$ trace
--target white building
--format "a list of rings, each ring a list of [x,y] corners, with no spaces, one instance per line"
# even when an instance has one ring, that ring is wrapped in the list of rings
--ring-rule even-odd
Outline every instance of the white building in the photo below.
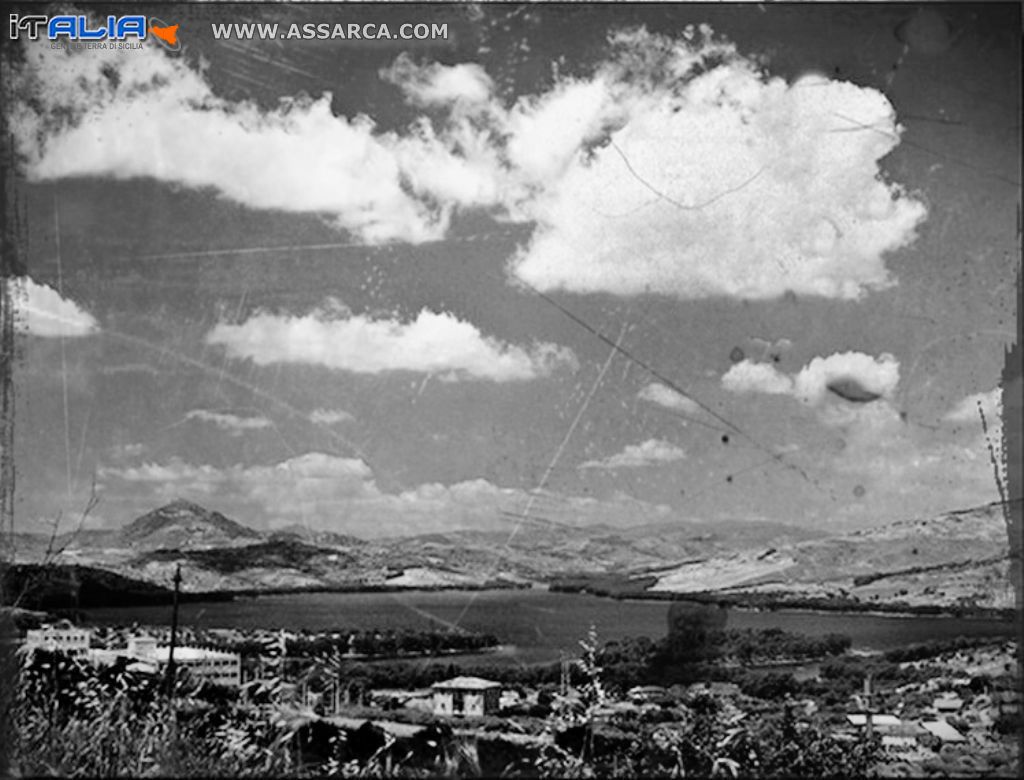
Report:
[[[475,677],[462,676],[432,685],[433,693],[434,713],[438,715],[458,715],[479,717],[496,713],[499,708],[502,687],[500,683]]]
[[[241,659],[239,654],[224,651],[186,646],[175,647],[174,658],[176,667],[186,669],[194,678],[226,686],[239,686],[241,682]],[[110,663],[118,657],[126,657],[159,671],[165,671],[171,652],[169,646],[159,646],[155,638],[143,635],[137,635],[128,637],[127,649],[119,650],[94,651],[92,655],[95,661],[102,663]]]
[[[186,668],[193,677],[221,685],[238,687],[241,683],[241,659],[238,653],[185,646],[175,648],[174,653],[175,664],[180,668]],[[158,647],[150,660],[155,661],[162,669],[168,663],[170,647]]]
[[[871,715],[871,727],[881,734],[899,732],[904,726],[902,719],[892,714],[875,713]],[[868,716],[866,713],[851,713],[846,716],[849,723],[854,726],[860,728],[867,728]]]
[[[921,726],[944,743],[962,742],[966,741],[966,737],[944,720],[939,720],[935,721],[922,721]]]
[[[36,648],[51,651],[61,651],[77,657],[86,655],[89,649],[92,632],[88,629],[77,627],[65,620],[58,624],[49,624],[37,629],[31,629],[26,632],[25,647],[32,649]]]

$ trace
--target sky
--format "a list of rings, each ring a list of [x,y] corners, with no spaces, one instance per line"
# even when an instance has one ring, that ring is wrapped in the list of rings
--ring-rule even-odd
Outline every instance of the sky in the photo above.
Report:
[[[1013,6],[790,5],[332,6],[200,6],[160,6],[159,19],[179,26],[180,52],[146,41],[141,50],[63,51],[41,42],[5,45],[5,102],[16,162],[13,207],[24,274],[16,281],[19,353],[15,374],[16,523],[23,532],[75,525],[93,489],[99,498],[86,527],[117,527],[175,498],[185,498],[260,529],[298,524],[371,538],[468,528],[526,534],[538,524],[620,527],[656,522],[772,521],[836,532],[998,501],[1003,355],[1016,336],[1020,166],[1019,9]],[[211,22],[300,23],[448,24],[445,40],[214,40]]]

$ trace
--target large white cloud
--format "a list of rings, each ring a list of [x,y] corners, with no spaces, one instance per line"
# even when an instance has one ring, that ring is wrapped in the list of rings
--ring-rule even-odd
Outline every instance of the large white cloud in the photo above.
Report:
[[[94,52],[62,54],[40,45],[26,47],[27,62],[16,88],[32,99],[15,104],[9,116],[30,177],[45,180],[69,176],[150,177],[195,188],[210,188],[249,207],[327,213],[341,226],[370,242],[393,240],[422,241],[438,238],[444,231],[446,215],[404,190],[392,135],[376,133],[373,121],[364,115],[349,119],[332,115],[330,98],[285,100],[277,109],[265,112],[252,103],[233,103],[216,97],[203,75],[189,68],[183,58],[170,57],[154,46],[127,57],[96,57]]]
[[[714,50],[726,62],[694,78],[680,66],[681,51],[703,53],[706,48],[635,33],[619,41],[626,53],[603,69],[594,82],[609,85],[603,117],[612,128],[605,143],[576,158],[563,175],[549,182],[527,209],[540,226],[514,265],[516,276],[539,288],[625,294],[655,292],[690,298],[724,295],[757,298],[778,296],[787,291],[851,299],[892,283],[883,261],[884,253],[908,244],[925,212],[923,205],[881,179],[878,163],[900,140],[893,109],[881,92],[817,77],[792,84],[764,77],[753,64],[730,49]],[[688,75],[674,80],[649,78],[668,63]],[[637,45],[651,50],[637,80],[633,60]]]
[[[652,465],[657,465],[669,463],[681,460],[686,457],[684,450],[676,445],[660,439],[649,439],[637,445],[628,445],[621,451],[603,459],[586,461],[578,467],[582,469],[595,469],[612,470],[620,468],[637,468]]]
[[[893,355],[884,353],[876,357],[863,353],[850,351],[814,358],[798,372],[791,376],[780,371],[773,364],[755,362],[745,359],[734,364],[722,377],[722,387],[734,393],[757,393],[789,395],[811,405],[820,405],[836,390],[842,391],[844,384],[862,400],[889,399],[895,391],[899,380],[899,363]]]
[[[476,327],[449,314],[424,310],[411,322],[356,315],[323,309],[303,316],[257,313],[241,324],[217,324],[206,336],[207,343],[224,346],[230,357],[251,359],[259,365],[278,363],[303,363],[367,374],[405,370],[439,375],[447,379],[485,379],[499,382],[531,379],[551,374],[558,366],[576,366],[576,358],[570,350],[548,343],[535,344],[529,349],[507,344],[483,335]]]
[[[584,78],[558,78],[547,91],[502,102],[490,77],[477,64],[417,65],[403,56],[381,76],[397,85],[410,103],[427,111],[402,132],[380,132],[370,117],[332,115],[329,98],[287,101],[270,111],[216,97],[204,75],[153,47],[130,58],[67,57],[40,46],[27,47],[27,63],[14,80],[15,92],[33,99],[15,101],[10,116],[19,150],[35,180],[77,175],[155,178],[197,188],[209,187],[250,207],[321,212],[366,242],[434,240],[443,236],[456,210],[485,208],[499,218],[532,221],[537,229],[512,262],[513,276],[536,287],[627,295],[652,292],[687,298],[714,296],[774,297],[787,291],[848,299],[892,284],[883,255],[909,243],[926,211],[921,203],[881,177],[878,162],[899,143],[900,130],[891,105],[879,91],[815,76],[792,84],[762,75],[757,66],[703,29],[672,39],[638,30],[613,34],[609,57]]]
[[[46,285],[37,284],[29,277],[22,277],[11,280],[16,329],[34,336],[49,337],[81,337],[96,333],[99,329],[96,319],[70,299],[62,297],[57,291]]]

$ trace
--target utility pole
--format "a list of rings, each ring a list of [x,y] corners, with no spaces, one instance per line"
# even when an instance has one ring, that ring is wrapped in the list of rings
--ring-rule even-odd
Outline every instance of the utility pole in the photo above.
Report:
[[[872,714],[873,710],[871,677],[870,673],[865,676],[864,683],[864,693],[866,716],[866,736],[869,741],[873,738],[873,729]]]
[[[180,563],[177,564],[175,574],[173,580],[174,585],[171,630],[168,658],[167,677],[167,690],[169,698],[173,696],[176,669],[174,655],[177,637],[179,596],[180,586],[182,580]]]

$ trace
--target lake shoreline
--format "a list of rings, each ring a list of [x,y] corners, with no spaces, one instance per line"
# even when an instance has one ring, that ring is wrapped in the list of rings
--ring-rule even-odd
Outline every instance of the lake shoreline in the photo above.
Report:
[[[725,593],[710,591],[695,593],[676,593],[663,591],[614,594],[594,591],[587,588],[544,587],[538,588],[529,583],[513,583],[494,585],[488,583],[478,586],[437,586],[409,587],[388,585],[347,588],[321,587],[294,589],[283,588],[262,590],[258,589],[226,592],[238,598],[255,599],[263,596],[298,595],[306,593],[341,594],[400,593],[469,593],[540,590],[552,593],[580,594],[620,602],[664,602],[683,601],[707,603],[714,602],[730,609],[763,613],[781,611],[814,614],[838,614],[883,617],[945,617],[963,619],[1000,620],[1013,623],[1018,617],[1017,609],[1011,608],[960,607],[937,605],[921,605],[860,603],[815,597],[783,599],[766,599],[760,594]]]
[[[691,593],[679,593],[663,591],[648,591],[621,593],[605,592],[584,587],[537,587],[532,583],[500,581],[473,586],[431,585],[412,587],[398,585],[316,586],[293,588],[253,588],[241,590],[182,592],[181,600],[192,604],[252,600],[270,596],[295,596],[309,594],[336,595],[460,593],[472,594],[490,592],[538,591],[591,596],[617,602],[667,602],[682,601],[717,604],[730,609],[765,613],[781,611],[812,614],[855,615],[882,617],[927,617],[1016,621],[1020,615],[1015,608],[998,608],[934,605],[882,604],[816,597],[767,598],[762,594],[726,593],[710,591]],[[117,607],[134,605],[119,603],[107,605],[91,604],[93,608]],[[153,605],[152,600],[139,605]],[[169,591],[167,603],[171,604]]]
[[[758,593],[708,591],[683,593],[666,591],[651,591],[636,587],[619,589],[577,581],[569,582],[562,580],[551,584],[549,592],[583,594],[620,601],[664,602],[683,601],[715,604],[732,609],[756,610],[760,612],[797,611],[809,613],[914,617],[937,617],[993,619],[1011,622],[1019,618],[1016,608],[999,608],[964,605],[914,605],[897,602],[886,604],[867,602],[845,598],[835,598],[794,594],[781,597]]]
[[[594,626],[603,641],[620,641],[631,638],[664,636],[669,603],[663,600],[622,600],[533,588],[518,590],[405,590],[397,592],[270,594],[231,601],[181,604],[179,625],[198,628],[273,629],[295,632],[344,629],[358,631],[465,631],[496,636],[500,644],[516,646],[515,663],[558,660],[560,653],[576,653],[581,638]],[[837,633],[851,636],[855,649],[874,650],[901,647],[943,638],[993,636],[1008,637],[1016,633],[1012,622],[988,618],[958,618],[953,616],[852,613],[782,609],[773,611],[736,607],[729,610],[731,628],[776,628],[817,638]],[[92,625],[165,624],[171,619],[169,606],[84,610],[81,622]]]

